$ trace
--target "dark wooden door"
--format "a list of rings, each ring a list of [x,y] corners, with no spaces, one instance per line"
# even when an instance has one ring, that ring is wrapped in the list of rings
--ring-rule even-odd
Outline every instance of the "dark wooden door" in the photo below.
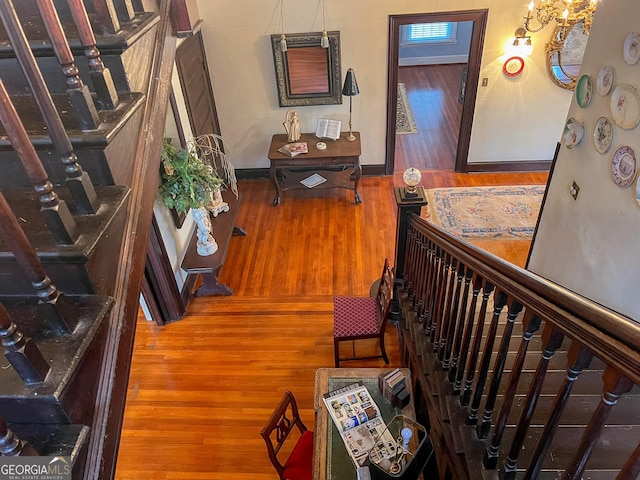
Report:
[[[187,38],[181,43],[176,52],[176,63],[193,135],[196,136],[209,133],[221,134],[205,53],[201,32],[198,32],[192,36]]]

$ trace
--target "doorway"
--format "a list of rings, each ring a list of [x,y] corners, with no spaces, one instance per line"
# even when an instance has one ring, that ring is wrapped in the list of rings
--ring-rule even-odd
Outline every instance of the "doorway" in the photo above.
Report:
[[[467,172],[467,162],[480,68],[488,11],[483,9],[472,11],[390,16],[388,64],[387,131],[387,142],[385,164],[385,174],[393,174],[394,170],[404,170],[406,161],[399,161],[396,168],[396,144],[401,144],[403,158],[422,158],[431,155],[435,156],[440,155],[439,148],[444,156],[449,156],[450,160],[440,158],[432,165],[440,165],[449,161],[452,170],[459,172]],[[430,67],[418,68],[411,67],[408,72],[399,73],[399,53],[403,38],[402,31],[410,25],[419,24],[445,24],[457,25],[471,25],[467,65],[454,64],[438,69],[439,81],[446,88],[439,91],[438,95],[424,96],[415,107],[433,110],[433,115],[443,122],[445,128],[455,130],[455,132],[444,130],[439,134],[437,128],[432,131],[433,138],[429,139],[424,135],[399,140],[396,136],[396,122],[398,110],[398,95],[402,95],[397,83],[402,82],[402,75],[407,82],[420,82],[420,76]],[[415,112],[416,116],[422,112]]]

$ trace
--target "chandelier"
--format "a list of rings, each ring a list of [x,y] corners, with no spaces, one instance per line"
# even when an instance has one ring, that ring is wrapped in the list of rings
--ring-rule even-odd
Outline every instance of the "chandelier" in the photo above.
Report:
[[[579,22],[583,22],[584,32],[588,33],[592,23],[593,15],[597,6],[598,0],[539,0],[538,5],[532,0],[528,7],[528,11],[526,16],[524,26],[527,31],[534,33],[539,31],[554,21],[561,27],[570,27]],[[537,27],[533,24],[537,22]]]

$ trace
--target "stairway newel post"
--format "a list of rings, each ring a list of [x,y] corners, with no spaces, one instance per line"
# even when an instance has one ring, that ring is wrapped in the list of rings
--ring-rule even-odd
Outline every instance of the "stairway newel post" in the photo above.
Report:
[[[407,227],[410,214],[420,215],[422,207],[427,205],[426,197],[422,186],[417,186],[415,196],[405,196],[405,187],[395,187],[394,190],[397,206],[396,251],[396,255],[394,264],[396,280],[396,286],[402,281],[407,238]]]

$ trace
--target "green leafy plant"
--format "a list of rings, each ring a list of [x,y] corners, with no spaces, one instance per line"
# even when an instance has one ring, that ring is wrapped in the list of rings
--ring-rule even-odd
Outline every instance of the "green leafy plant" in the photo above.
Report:
[[[175,209],[178,213],[186,213],[189,208],[196,208],[206,205],[211,199],[211,194],[214,189],[224,186],[224,181],[216,175],[212,167],[201,161],[194,152],[188,148],[182,149],[177,148],[165,138],[161,157],[163,166],[162,177],[159,189],[159,193],[164,203],[167,207]]]

